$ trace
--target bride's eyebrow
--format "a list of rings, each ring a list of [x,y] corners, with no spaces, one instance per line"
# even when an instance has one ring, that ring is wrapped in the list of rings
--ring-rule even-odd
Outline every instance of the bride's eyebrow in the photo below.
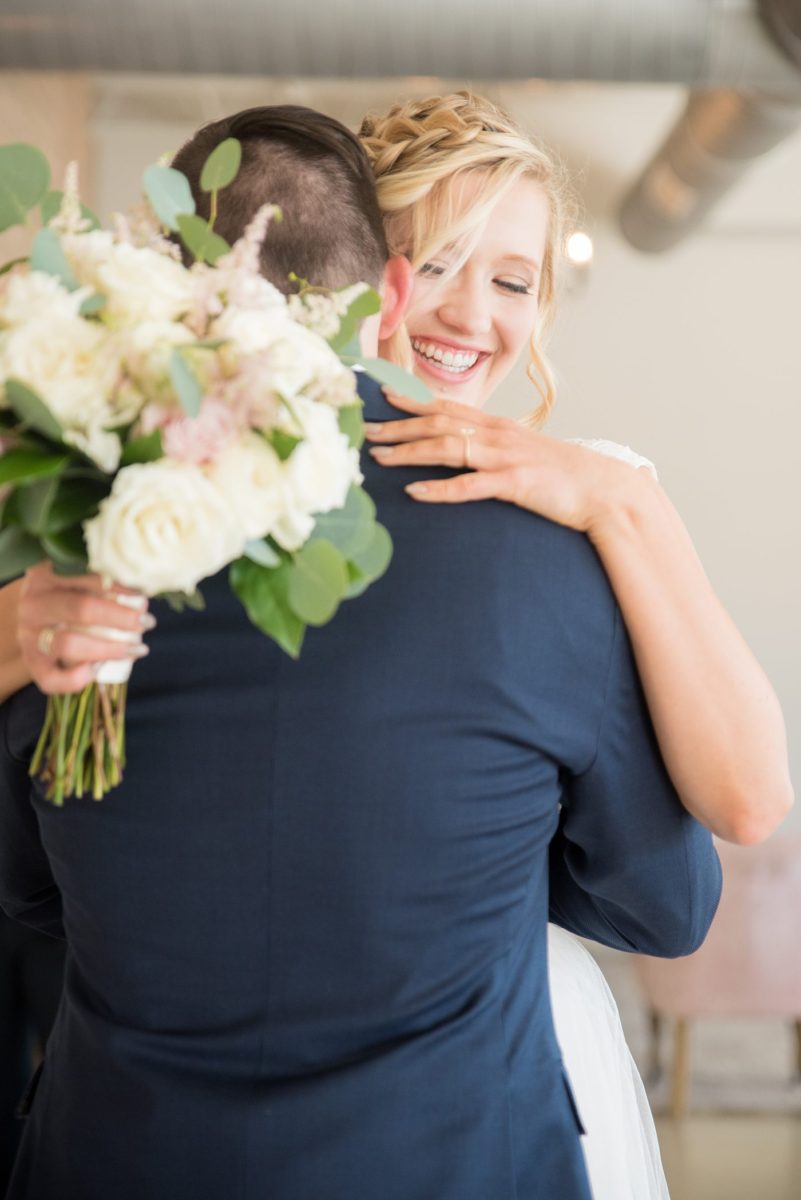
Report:
[[[536,260],[520,255],[504,255],[498,261],[498,267],[505,266],[520,266],[527,267],[537,275],[541,272],[541,264]]]

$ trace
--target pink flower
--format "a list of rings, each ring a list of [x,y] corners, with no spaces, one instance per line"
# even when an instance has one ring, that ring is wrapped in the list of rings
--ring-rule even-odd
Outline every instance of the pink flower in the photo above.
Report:
[[[165,454],[174,459],[200,465],[216,459],[238,431],[238,424],[232,410],[219,399],[212,396],[206,396],[202,402],[199,414],[194,418],[183,415],[169,415],[161,424],[152,414],[149,423],[162,429],[162,442]]]

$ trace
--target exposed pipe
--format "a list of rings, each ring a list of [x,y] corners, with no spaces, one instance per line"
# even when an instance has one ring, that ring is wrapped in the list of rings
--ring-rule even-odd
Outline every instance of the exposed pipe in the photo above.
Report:
[[[716,89],[691,93],[682,116],[622,202],[619,218],[621,229],[631,245],[644,252],[660,252],[675,246],[697,227],[722,196],[728,192],[758,160],[801,126],[801,97],[798,92],[780,94],[728,89]]]

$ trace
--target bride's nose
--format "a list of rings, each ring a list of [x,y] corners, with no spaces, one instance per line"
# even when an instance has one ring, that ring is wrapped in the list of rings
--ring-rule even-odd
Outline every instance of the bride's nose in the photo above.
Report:
[[[478,336],[488,333],[492,327],[490,295],[480,281],[470,278],[465,272],[461,272],[444,284],[438,308],[439,319],[450,328],[466,336]]]

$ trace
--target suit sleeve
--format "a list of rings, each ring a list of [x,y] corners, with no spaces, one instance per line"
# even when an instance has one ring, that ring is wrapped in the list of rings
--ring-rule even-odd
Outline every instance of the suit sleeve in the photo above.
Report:
[[[8,915],[21,921],[39,931],[57,938],[64,938],[61,895],[52,874],[48,858],[42,843],[36,813],[31,801],[31,781],[28,774],[28,760],[21,750],[12,748],[11,730],[15,707],[26,703],[27,697],[24,691],[0,706],[0,905]]]
[[[690,954],[702,944],[719,903],[722,870],[709,833],[683,808],[663,764],[620,613],[617,609],[605,699],[594,760],[581,774],[566,775],[559,826],[550,850],[550,920],[568,930],[617,948],[666,958]]]

